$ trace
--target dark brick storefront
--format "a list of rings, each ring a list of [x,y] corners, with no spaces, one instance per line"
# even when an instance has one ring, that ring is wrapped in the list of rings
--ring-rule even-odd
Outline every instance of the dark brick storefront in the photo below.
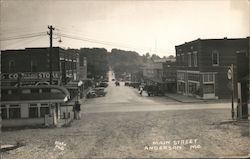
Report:
[[[177,46],[176,47],[177,69],[177,92],[187,95],[205,99],[212,98],[231,98],[231,86],[230,82],[227,78],[227,72],[230,65],[233,64],[236,68],[237,66],[236,54],[243,51],[247,53],[249,52],[249,38],[229,39],[226,38],[222,39],[199,39]],[[235,91],[236,89],[236,83],[237,79],[235,79]],[[236,70],[234,74],[237,74]]]

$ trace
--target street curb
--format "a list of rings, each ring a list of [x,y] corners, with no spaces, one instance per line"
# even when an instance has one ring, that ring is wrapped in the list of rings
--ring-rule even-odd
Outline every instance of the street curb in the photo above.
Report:
[[[206,101],[198,99],[196,100],[198,101],[183,101],[175,98],[167,95],[165,94],[164,96],[179,102],[184,103],[201,103],[206,102]]]

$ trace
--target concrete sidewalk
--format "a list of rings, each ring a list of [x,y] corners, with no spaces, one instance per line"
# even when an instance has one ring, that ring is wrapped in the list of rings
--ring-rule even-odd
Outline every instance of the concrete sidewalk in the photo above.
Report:
[[[214,103],[226,103],[231,102],[231,99],[199,99],[194,97],[182,95],[183,94],[171,93],[166,93],[165,96],[170,98],[171,99],[175,100],[179,102],[186,103],[200,103],[204,102],[205,104],[205,102]]]

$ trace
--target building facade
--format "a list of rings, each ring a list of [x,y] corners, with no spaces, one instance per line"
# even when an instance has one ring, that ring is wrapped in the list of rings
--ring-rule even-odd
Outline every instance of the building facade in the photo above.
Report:
[[[155,62],[152,60],[148,60],[144,65],[142,68],[142,70],[143,78],[145,82],[147,85],[151,85],[155,83],[162,83],[163,81],[162,82],[163,72],[163,63],[161,62]]]
[[[167,92],[176,92],[177,77],[176,66],[176,61],[165,61],[167,62],[163,63],[163,75],[162,79],[165,84],[165,85]]]
[[[82,59],[82,65],[80,65],[79,50],[66,50],[55,46],[52,50],[52,67],[50,67],[49,48],[27,48],[23,50],[6,50],[2,51],[1,58],[2,62],[1,69],[2,70],[1,77],[1,93],[3,97],[1,103],[1,108],[4,112],[3,123],[4,126],[14,126],[16,122],[17,126],[24,124],[30,124],[45,122],[44,116],[44,112],[51,117],[53,116],[53,124],[56,124],[59,119],[72,119],[73,117],[72,112],[75,101],[81,99],[77,97],[83,90],[83,82],[80,80],[86,78],[86,69],[84,63],[86,64],[86,60]],[[52,85],[50,85],[50,74],[52,74]]]
[[[1,77],[3,86],[28,85],[34,85],[40,82],[49,82],[50,71],[49,48],[27,48],[23,50],[8,50],[2,51],[2,56],[1,58],[3,62],[1,67],[2,71]],[[79,71],[76,69],[79,68],[79,56],[77,52],[69,51],[55,46],[52,50],[52,74],[53,84],[57,85],[61,85],[65,84],[71,80],[79,80]]]
[[[248,52],[249,47],[248,38],[230,39],[225,38],[223,39],[198,39],[175,47],[176,51],[177,77],[177,92],[186,95],[204,99],[231,98],[231,81],[227,79],[227,71],[232,63],[236,68],[237,63],[236,54],[243,51]],[[234,82],[235,90],[236,90],[236,79]],[[233,72],[237,73],[236,71]]]

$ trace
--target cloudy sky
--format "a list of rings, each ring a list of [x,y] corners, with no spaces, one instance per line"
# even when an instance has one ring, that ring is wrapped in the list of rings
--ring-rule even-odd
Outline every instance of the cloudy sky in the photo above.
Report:
[[[200,38],[221,38],[225,37],[232,38],[240,38],[249,36],[250,4],[250,0],[157,0],[159,1],[148,0],[67,0],[0,0],[0,11],[1,15],[0,24],[1,49],[14,49],[28,47],[44,47],[49,46],[49,37],[45,34],[48,30],[47,26],[52,25],[55,27],[53,45],[67,48],[96,47],[103,47],[108,49],[117,48],[136,51],[141,54],[148,53],[155,53],[161,56],[166,56],[175,54],[175,45],[177,45]],[[28,34],[36,37],[22,39],[23,35]],[[21,38],[14,40],[5,40],[13,37]],[[58,42],[61,37],[62,43]],[[58,35],[63,34],[63,36]]]

